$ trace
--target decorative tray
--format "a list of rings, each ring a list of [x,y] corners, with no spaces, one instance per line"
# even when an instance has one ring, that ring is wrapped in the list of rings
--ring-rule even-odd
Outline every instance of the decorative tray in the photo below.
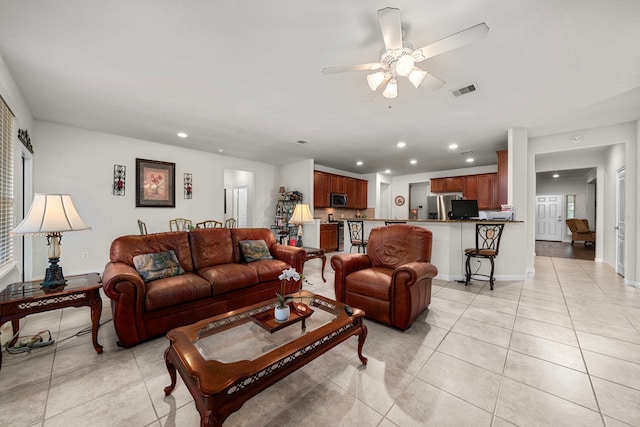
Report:
[[[307,304],[296,302],[288,302],[287,304],[290,308],[290,312],[289,319],[282,322],[276,321],[273,310],[268,310],[259,314],[252,316],[255,322],[266,330],[272,333],[304,319],[310,316],[315,311],[306,305]]]

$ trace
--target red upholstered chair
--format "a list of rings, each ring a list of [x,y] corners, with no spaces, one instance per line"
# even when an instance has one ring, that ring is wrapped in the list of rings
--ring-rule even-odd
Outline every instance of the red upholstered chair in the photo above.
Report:
[[[403,224],[395,224],[391,226],[380,227],[372,229],[368,241],[368,249],[366,254],[343,254],[332,256],[331,265],[335,272],[335,294],[338,301],[364,310],[367,317],[393,326],[405,331],[425,308],[430,304],[432,279],[438,272],[436,267],[430,263],[432,246],[432,232],[424,228]]]

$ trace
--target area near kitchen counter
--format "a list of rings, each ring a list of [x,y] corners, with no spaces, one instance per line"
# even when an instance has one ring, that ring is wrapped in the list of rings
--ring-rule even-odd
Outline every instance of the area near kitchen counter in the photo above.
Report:
[[[526,252],[522,246],[526,239],[526,228],[523,221],[498,221],[484,220],[480,221],[468,220],[406,220],[407,224],[425,228],[433,232],[432,258],[431,262],[438,267],[439,273],[436,279],[447,280],[461,280],[464,275],[464,249],[475,247],[475,224],[479,222],[484,224],[499,223],[504,223],[505,227],[501,239],[499,254],[495,261],[495,276],[497,281],[514,280],[525,280],[527,271],[526,262]],[[386,221],[402,221],[398,219],[378,219],[358,218],[364,222],[365,236],[368,236],[372,228],[384,226]],[[356,218],[344,218],[345,223],[344,234],[344,252],[350,252],[351,246],[346,221]],[[489,272],[489,262],[482,262],[478,273]]]

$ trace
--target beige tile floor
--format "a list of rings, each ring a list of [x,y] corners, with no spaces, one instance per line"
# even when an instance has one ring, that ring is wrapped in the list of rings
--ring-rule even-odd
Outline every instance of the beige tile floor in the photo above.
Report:
[[[364,368],[356,356],[356,338],[352,338],[254,398],[226,421],[228,426],[331,426],[335,425],[392,426],[640,426],[640,289],[629,287],[607,266],[588,261],[537,257],[534,275],[524,282],[498,282],[493,292],[485,282],[475,282],[469,288],[456,282],[435,281],[431,308],[420,316],[409,330],[401,332],[368,320],[369,334],[363,351],[370,361]],[[106,349],[102,355],[95,354],[88,335],[75,336],[76,332],[90,325],[88,308],[73,308],[31,316],[22,322],[24,334],[50,329],[56,344],[24,354],[5,355],[0,377],[0,426],[198,426],[200,421],[193,400],[180,379],[172,396],[164,397],[163,388],[169,384],[162,353],[168,342],[162,337],[129,349],[118,349],[106,299],[99,339]],[[327,265],[327,284],[321,281],[319,262],[310,261],[305,272],[311,284],[304,286],[314,292],[333,297],[332,270]]]

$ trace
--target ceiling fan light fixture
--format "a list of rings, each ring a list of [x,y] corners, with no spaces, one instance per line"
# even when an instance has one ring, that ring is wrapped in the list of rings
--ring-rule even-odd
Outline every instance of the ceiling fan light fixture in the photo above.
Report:
[[[403,55],[396,61],[395,65],[395,69],[398,75],[405,77],[409,76],[414,68],[415,60],[411,55]]]
[[[414,67],[410,74],[409,74],[408,78],[413,85],[417,88],[419,87],[426,76],[427,72],[418,67]]]
[[[376,91],[385,78],[385,73],[381,71],[375,73],[367,75],[367,82],[369,86],[372,91]]]
[[[398,95],[397,83],[396,79],[391,79],[387,84],[384,91],[383,90],[383,95],[385,98],[392,99],[397,97]]]

